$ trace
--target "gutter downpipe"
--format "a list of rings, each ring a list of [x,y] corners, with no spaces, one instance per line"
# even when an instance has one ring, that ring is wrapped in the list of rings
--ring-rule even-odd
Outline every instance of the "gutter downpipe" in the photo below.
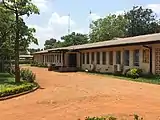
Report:
[[[153,74],[152,69],[152,47],[147,46],[143,45],[143,47],[148,48],[150,51],[150,62],[149,60],[150,64],[150,74],[152,75]]]

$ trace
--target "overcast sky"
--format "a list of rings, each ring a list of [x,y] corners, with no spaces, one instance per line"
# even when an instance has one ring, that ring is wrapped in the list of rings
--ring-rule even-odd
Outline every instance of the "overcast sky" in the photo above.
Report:
[[[27,18],[25,16],[25,20],[30,27],[35,27],[37,31],[36,34],[37,39],[38,38],[39,42],[39,46],[33,45],[31,45],[31,47],[42,48],[44,43],[46,39],[55,38],[59,40],[61,36],[62,36],[68,33],[68,14],[70,14],[71,18],[71,32],[73,31],[83,33],[88,33],[89,21],[89,19],[95,20],[99,18],[107,15],[111,13],[121,14],[122,12],[132,8],[135,5],[141,5],[145,7],[152,8],[160,17],[160,1],[158,0],[112,0],[61,0],[33,0],[33,2],[37,5],[40,10],[40,15],[32,15],[31,17]],[[92,13],[90,17],[90,14],[89,15],[91,9]]]

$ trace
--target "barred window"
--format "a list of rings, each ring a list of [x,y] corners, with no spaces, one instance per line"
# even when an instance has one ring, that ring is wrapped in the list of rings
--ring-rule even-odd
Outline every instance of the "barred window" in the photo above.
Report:
[[[133,62],[134,66],[139,66],[139,50],[134,50],[133,55]]]

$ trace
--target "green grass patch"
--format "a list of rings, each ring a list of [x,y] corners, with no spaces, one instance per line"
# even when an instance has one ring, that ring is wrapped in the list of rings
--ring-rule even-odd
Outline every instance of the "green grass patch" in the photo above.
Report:
[[[97,73],[93,72],[88,72],[89,74],[98,75],[102,75],[107,77],[111,77],[120,79],[133,81],[137,82],[141,82],[153,84],[156,84],[160,85],[160,76],[151,75],[147,75],[142,77],[140,77],[136,79],[131,78],[127,77],[124,75],[119,75],[107,73],[99,73],[95,72]]]
[[[31,90],[37,86],[35,83],[31,83],[24,81],[19,82],[21,83],[15,83],[15,80],[13,76],[7,73],[0,73],[0,97],[3,97],[16,94],[21,93],[26,91]]]

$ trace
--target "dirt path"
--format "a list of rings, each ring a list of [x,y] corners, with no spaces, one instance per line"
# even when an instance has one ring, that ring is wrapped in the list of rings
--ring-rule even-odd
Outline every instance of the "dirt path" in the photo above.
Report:
[[[83,73],[62,73],[48,72],[47,69],[39,68],[31,68],[37,75],[37,82],[41,85],[41,89],[33,93],[16,98],[5,101],[0,101],[0,120],[76,120],[79,118],[83,118],[86,116],[98,116],[110,114],[125,118],[125,117],[130,118],[134,113],[138,114],[142,116],[147,120],[158,120],[160,117],[160,86],[156,85],[119,80],[115,78],[109,78],[101,76],[94,75],[90,75]]]

